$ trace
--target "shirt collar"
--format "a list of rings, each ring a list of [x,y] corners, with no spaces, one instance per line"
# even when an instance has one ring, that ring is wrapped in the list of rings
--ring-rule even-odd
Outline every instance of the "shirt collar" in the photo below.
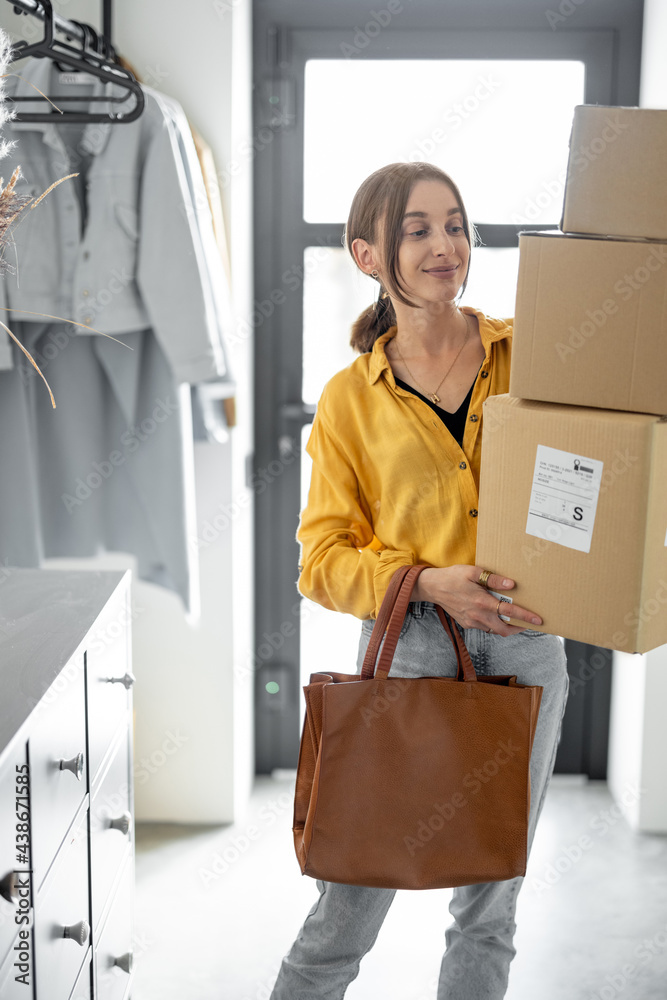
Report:
[[[32,57],[24,66],[17,77],[10,76],[7,81],[6,92],[17,102],[14,106],[18,113],[35,110],[35,101],[19,103],[21,97],[37,95],[36,87],[45,94],[52,94],[55,73],[59,71],[53,60],[47,57]],[[102,152],[108,140],[110,130],[115,124],[111,122],[90,122],[85,125],[81,139],[82,147],[87,151],[96,155]],[[111,113],[115,107],[110,98],[122,96],[124,89],[112,83],[107,83],[96,77],[94,82],[90,85],[91,89],[85,96],[106,97],[106,101],[89,102],[89,110],[101,113]],[[60,141],[57,135],[58,124],[47,122],[24,121],[26,122],[10,122],[12,131],[41,131],[44,143],[54,148],[61,149]]]
[[[368,375],[370,384],[374,384],[380,377],[384,371],[388,372],[390,379],[393,383],[393,372],[385,352],[385,345],[397,334],[397,326],[394,325],[377,339],[374,343],[369,361]],[[480,334],[485,353],[488,358],[491,344],[506,338],[512,334],[512,328],[510,324],[503,325],[500,329],[496,328],[485,314],[471,307],[461,307],[461,311],[466,311],[477,316],[479,323]]]

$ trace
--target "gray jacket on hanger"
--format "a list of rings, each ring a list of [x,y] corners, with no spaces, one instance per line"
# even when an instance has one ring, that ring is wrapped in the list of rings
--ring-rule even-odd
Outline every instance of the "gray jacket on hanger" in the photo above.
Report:
[[[83,127],[75,158],[62,142],[62,124],[15,122],[6,128],[6,136],[19,141],[0,166],[6,180],[20,163],[23,177],[16,189],[38,196],[59,178],[77,171],[86,175],[62,182],[33,209],[27,209],[15,224],[16,254],[7,250],[6,259],[17,268],[17,275],[0,281],[0,306],[9,308],[9,319],[39,320],[37,312],[64,317],[113,335],[152,327],[178,382],[194,383],[230,374],[221,333],[222,318],[211,286],[214,279],[219,300],[227,283],[221,260],[205,252],[200,234],[201,211],[193,211],[173,117],[156,92],[144,86],[146,105],[141,117],[131,124],[91,123]],[[60,72],[50,59],[34,58],[19,72],[23,79],[9,78],[5,92],[15,98],[36,93],[29,83],[52,95]],[[120,88],[96,80],[88,89],[88,94],[110,98],[121,93]],[[0,367],[11,366],[7,333],[1,332]],[[34,109],[34,103],[17,103],[18,112]],[[114,106],[96,101],[92,106],[105,112]],[[77,326],[79,335],[92,335]]]
[[[0,559],[10,565],[36,565],[42,557],[94,555],[100,547],[135,553],[140,577],[177,591],[189,611],[197,613],[198,560],[196,538],[192,428],[178,384],[230,378],[223,340],[225,275],[219,256],[207,255],[205,208],[193,205],[193,181],[184,163],[175,113],[157,93],[145,87],[146,106],[139,120],[129,124],[12,123],[4,132],[17,145],[0,163],[5,180],[20,163],[23,176],[18,188],[38,196],[63,175],[78,172],[79,176],[62,182],[20,220],[6,257],[17,273],[0,277],[0,317],[31,349],[53,388],[58,409],[52,411],[45,386],[4,332],[0,336],[0,418],[14,432],[3,436],[0,453],[6,474],[0,525]],[[32,91],[27,80],[51,95],[81,87],[81,107],[107,110],[111,105],[87,100],[92,93],[112,97],[117,88],[97,81],[66,84],[50,59],[33,59],[20,71],[23,81],[9,78],[7,91],[18,97]],[[126,346],[72,324],[54,323],[37,313],[72,319],[120,339]],[[20,503],[6,492],[12,482],[21,484]]]

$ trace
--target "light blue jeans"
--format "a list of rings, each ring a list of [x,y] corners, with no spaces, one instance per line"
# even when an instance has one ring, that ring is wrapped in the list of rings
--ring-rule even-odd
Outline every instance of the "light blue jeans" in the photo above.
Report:
[[[319,894],[288,954],[284,958],[270,1000],[340,1000],[358,974],[361,959],[372,947],[397,890],[365,887],[316,880]],[[513,944],[516,902],[524,877],[455,888],[449,909],[455,921],[445,930],[446,948],[440,968],[437,1000],[501,1000],[506,994],[510,964],[516,952]],[[504,637],[457,625],[465,641],[478,674],[516,675],[519,682],[544,687],[530,764],[531,788],[528,841],[529,851],[553,769],[569,685],[564,648],[558,637],[531,630]],[[453,648],[431,602],[410,603],[389,676],[455,676],[457,667]],[[356,672],[360,671],[374,622],[363,622]]]

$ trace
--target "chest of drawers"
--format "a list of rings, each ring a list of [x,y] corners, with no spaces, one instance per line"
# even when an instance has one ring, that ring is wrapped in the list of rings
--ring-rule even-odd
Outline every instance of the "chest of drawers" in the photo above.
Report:
[[[0,997],[5,1000],[128,1000],[132,982],[134,854],[132,759],[132,702],[130,572],[93,572],[5,568],[0,590]]]

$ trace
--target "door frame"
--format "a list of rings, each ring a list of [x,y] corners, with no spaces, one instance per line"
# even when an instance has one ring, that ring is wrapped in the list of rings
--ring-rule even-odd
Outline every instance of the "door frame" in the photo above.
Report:
[[[354,38],[361,16],[358,3],[326,4],[327,25],[322,25],[323,9],[304,0],[257,0],[254,21],[254,264],[255,284],[254,333],[255,449],[248,480],[255,492],[255,575],[256,587],[254,676],[255,680],[255,756],[257,773],[296,767],[301,723],[299,623],[302,605],[296,586],[299,551],[295,537],[301,501],[300,448],[302,427],[313,420],[314,407],[302,404],[303,251],[306,246],[341,246],[342,224],[313,224],[303,221],[304,67],[309,58],[343,58],[342,44]],[[459,11],[457,23],[447,26],[442,8],[427,2],[403,11],[358,57],[365,59],[431,58],[446,59],[581,59],[586,65],[585,102],[606,104],[638,102],[639,52],[628,43],[619,45],[619,28],[610,26],[610,9],[642,8],[635,0],[606,0],[604,17],[600,0],[587,0],[597,12],[598,25],[553,31],[547,22],[528,28],[528,0],[517,1],[503,16],[503,30],[472,26],[485,20],[476,11]],[[486,246],[515,246],[521,226],[478,226]],[[279,686],[275,694],[266,689],[270,681]],[[627,72],[634,53],[636,73]]]

